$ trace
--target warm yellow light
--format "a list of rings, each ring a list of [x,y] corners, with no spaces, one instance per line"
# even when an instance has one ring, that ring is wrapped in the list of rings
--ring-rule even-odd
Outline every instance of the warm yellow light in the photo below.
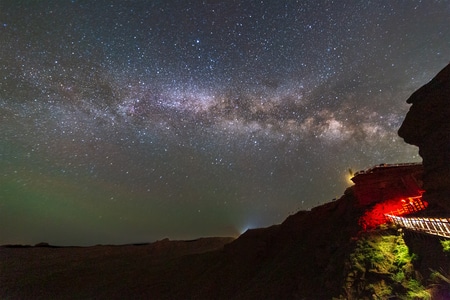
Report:
[[[345,174],[346,174],[345,176],[345,180],[348,185],[352,185],[354,184],[352,180],[350,180],[354,177],[354,173],[352,169],[353,168],[349,168]]]
[[[353,185],[354,183],[351,179],[353,178],[353,174],[346,174],[345,179],[346,179],[346,183],[349,185]]]

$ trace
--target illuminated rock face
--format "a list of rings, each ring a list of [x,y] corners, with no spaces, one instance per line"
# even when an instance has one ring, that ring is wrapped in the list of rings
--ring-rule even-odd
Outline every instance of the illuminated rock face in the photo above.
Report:
[[[422,182],[423,168],[421,164],[409,164],[389,165],[383,164],[367,170],[358,172],[351,180],[355,183],[354,192],[359,204],[363,206],[367,206],[375,203],[379,203],[388,200],[399,200],[406,197],[414,197],[419,196],[423,193],[422,186]]]
[[[429,82],[411,95],[407,102],[412,105],[398,133],[407,143],[415,145],[419,147],[419,153],[423,160],[424,173],[423,176],[424,199],[430,203],[430,208],[432,207],[450,212],[450,63]]]

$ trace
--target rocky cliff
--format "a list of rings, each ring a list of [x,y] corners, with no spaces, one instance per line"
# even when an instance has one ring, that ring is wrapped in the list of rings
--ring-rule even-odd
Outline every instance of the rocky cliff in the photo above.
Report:
[[[423,187],[425,190],[424,199],[430,203],[430,209],[436,211],[450,213],[450,63],[441,71],[428,83],[423,86],[411,95],[406,101],[412,105],[398,133],[407,143],[415,145],[419,147],[419,153],[423,160],[424,173],[423,176]]]

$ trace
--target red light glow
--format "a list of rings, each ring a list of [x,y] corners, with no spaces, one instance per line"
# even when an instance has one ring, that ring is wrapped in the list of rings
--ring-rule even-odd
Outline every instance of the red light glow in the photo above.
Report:
[[[359,221],[360,226],[365,230],[370,229],[376,228],[378,226],[387,222],[385,215],[386,214],[397,216],[409,214],[418,211],[425,209],[428,205],[428,203],[422,200],[422,196],[418,196],[416,197],[409,197],[405,199],[395,199],[389,200],[379,203],[375,205],[362,216]]]

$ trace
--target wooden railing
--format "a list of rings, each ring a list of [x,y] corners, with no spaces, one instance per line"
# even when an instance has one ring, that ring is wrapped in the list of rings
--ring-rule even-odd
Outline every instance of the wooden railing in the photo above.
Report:
[[[433,235],[442,236],[440,237],[450,238],[450,218],[411,218],[395,216],[396,215],[385,214],[387,220],[397,225],[414,231],[421,232]]]

